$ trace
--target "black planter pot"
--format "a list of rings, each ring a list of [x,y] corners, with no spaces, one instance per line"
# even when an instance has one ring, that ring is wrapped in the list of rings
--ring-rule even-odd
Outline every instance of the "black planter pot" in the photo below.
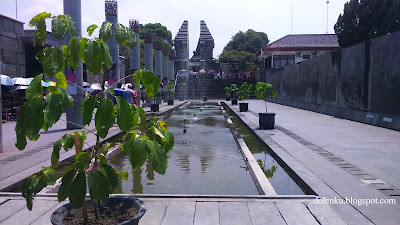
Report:
[[[168,105],[174,105],[174,100],[168,100]]]
[[[230,97],[226,97],[226,101],[230,101],[231,100]]]
[[[233,105],[237,105],[238,103],[238,99],[232,98],[231,101],[232,106]]]
[[[248,110],[248,103],[239,103],[239,106],[240,112],[247,112]]]
[[[158,112],[159,110],[159,104],[152,104],[151,107],[151,111],[154,112]]]
[[[262,130],[269,129],[274,129],[275,117],[275,113],[259,113],[259,123],[260,129],[264,129]]]
[[[206,95],[204,98],[203,96],[203,101],[207,101],[208,99],[208,97]]]
[[[140,219],[144,214],[146,211],[146,207],[142,201],[134,197],[126,196],[113,196],[109,198],[109,200],[104,204],[107,205],[117,205],[123,203],[129,207],[132,207],[137,209],[138,213],[133,217],[132,217],[125,221],[118,224],[129,225],[136,225],[138,224]],[[68,203],[55,210],[51,216],[51,223],[54,225],[63,225],[62,221],[67,215],[76,210],[81,210],[79,209],[74,209],[70,203]],[[93,204],[92,201],[89,200],[85,202],[89,206]]]

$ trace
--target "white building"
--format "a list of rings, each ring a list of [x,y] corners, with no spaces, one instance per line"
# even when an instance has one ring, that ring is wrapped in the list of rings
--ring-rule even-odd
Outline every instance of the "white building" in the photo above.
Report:
[[[333,51],[340,49],[337,39],[337,36],[334,34],[299,34],[295,35],[288,35],[281,38],[269,44],[261,50],[259,56],[259,60],[265,60],[265,69],[278,69],[287,65],[296,63]]]

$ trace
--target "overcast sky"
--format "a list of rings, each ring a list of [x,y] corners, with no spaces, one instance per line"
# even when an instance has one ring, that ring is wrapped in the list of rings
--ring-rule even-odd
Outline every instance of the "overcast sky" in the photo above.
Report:
[[[265,32],[268,36],[271,42],[276,40],[288,34],[316,34],[327,33],[327,5],[326,0],[145,0],[118,0],[118,9],[119,22],[127,26],[129,19],[138,19],[141,24],[152,23],[160,23],[167,27],[172,33],[174,39],[184,19],[189,21],[189,34],[190,58],[198,43],[200,31],[200,19],[205,21],[215,41],[214,58],[217,58],[231,38],[239,31],[244,32],[248,29]],[[63,14],[63,0],[4,0],[0,0],[0,14],[16,19],[16,1],[17,3],[18,15],[17,19],[25,23],[25,29],[29,21],[33,16],[43,11],[49,12],[53,14]],[[87,36],[86,29],[90,24],[100,25],[105,19],[104,0],[82,0],[82,20],[83,36]],[[329,0],[328,33],[334,33],[333,27],[337,20],[339,14],[343,12],[344,4],[349,0]],[[291,32],[291,13],[293,27]]]

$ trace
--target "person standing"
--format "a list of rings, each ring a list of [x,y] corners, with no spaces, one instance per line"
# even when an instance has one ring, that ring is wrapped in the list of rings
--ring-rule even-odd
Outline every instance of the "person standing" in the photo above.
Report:
[[[131,104],[133,104],[137,105],[137,98],[138,94],[137,93],[134,89],[132,85],[133,84],[128,84],[124,91],[125,93],[125,97],[127,101]]]

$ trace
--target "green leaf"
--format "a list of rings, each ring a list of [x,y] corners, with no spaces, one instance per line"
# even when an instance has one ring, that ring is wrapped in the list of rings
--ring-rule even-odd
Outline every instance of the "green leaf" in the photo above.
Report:
[[[112,127],[115,121],[115,114],[113,105],[112,101],[108,98],[103,98],[97,108],[97,111],[95,117],[95,124],[98,134],[101,138],[105,138],[108,134],[108,130]]]
[[[26,117],[25,115],[27,111],[26,109],[28,104],[28,102],[25,102],[19,109],[19,117],[18,115],[16,126],[15,125],[16,137],[17,139],[15,145],[19,150],[23,150],[25,147],[27,143],[26,141],[25,122]]]
[[[112,23],[111,23],[108,21],[104,21],[101,27],[99,32],[99,36],[103,41],[107,41],[111,36],[112,32]]]
[[[73,69],[76,70],[78,67],[79,56],[80,46],[79,48],[80,39],[76,37],[74,37],[70,39],[69,44],[68,53],[70,61],[70,63]]]
[[[68,35],[72,36],[75,35],[76,30],[74,21],[72,19],[70,16],[71,15],[65,15],[65,19],[66,31],[68,34]]]
[[[89,41],[86,45],[85,51],[85,55],[86,65],[89,70],[93,75],[97,75],[101,70],[102,60],[101,49],[99,45],[96,41]]]
[[[50,167],[46,167],[43,169],[43,173],[47,180],[47,184],[49,185],[53,185],[55,184],[57,179],[56,174],[54,169]]]
[[[113,62],[111,57],[110,54],[109,49],[105,42],[103,40],[101,43],[101,52],[103,64],[107,69],[109,69],[113,66]]]
[[[98,159],[101,165],[102,164],[107,164],[108,162],[105,156],[98,154],[97,155]]]
[[[57,88],[53,86],[49,87],[48,88],[49,93],[55,94],[59,96],[60,96],[61,100],[63,97],[63,95],[61,91]]]
[[[58,193],[58,201],[61,202],[65,200],[69,195],[71,185],[75,177],[77,171],[75,170],[70,170],[62,177],[61,184]]]
[[[43,106],[43,102],[42,97],[38,98],[39,97],[32,99],[27,102],[26,111],[26,112],[20,114],[19,116],[26,117],[22,120],[24,120],[24,124],[23,126],[25,129],[26,136],[32,141],[36,141],[39,137],[40,136],[39,131],[42,127],[44,120]]]
[[[62,145],[63,145],[65,151],[67,151],[73,147],[75,142],[74,135],[72,134],[67,133],[66,135],[65,133],[61,140]]]
[[[105,200],[107,199],[109,195],[109,189],[105,188],[108,187],[108,183],[106,177],[100,172],[96,170],[93,170],[88,173],[88,183],[90,194],[91,199],[93,202],[97,202],[100,200]]]
[[[147,141],[148,149],[150,150],[150,154],[153,160],[153,167],[156,172],[163,175],[165,172],[168,166],[167,156],[166,153],[163,148],[160,144],[154,141],[149,141],[151,140]]]
[[[127,29],[127,37],[128,45],[131,49],[135,48],[137,43],[136,36],[132,29]]]
[[[139,121],[139,113],[137,112],[135,112],[133,116],[133,126],[137,126]]]
[[[35,77],[31,82],[25,92],[25,96],[27,100],[29,100],[38,97],[42,97],[44,89],[42,85],[41,86],[41,82],[43,78],[43,74],[40,74],[36,76]]]
[[[168,139],[168,142],[163,144],[163,148],[164,148],[166,152],[168,152],[173,148],[174,144],[174,137],[172,133],[166,131],[164,134]]]
[[[38,39],[40,40],[42,45],[46,44],[45,43],[46,35],[47,35],[46,26],[45,18],[40,18],[37,22],[36,28],[37,30],[35,31]]]
[[[51,163],[52,167],[56,168],[57,166],[58,168],[59,162],[59,153],[61,149],[62,145],[61,140],[58,140],[54,143],[53,147],[53,151],[51,157]]]
[[[116,103],[117,121],[118,125],[121,130],[126,132],[133,128],[133,112],[128,101],[124,98],[118,96],[116,97],[117,105]]]
[[[109,189],[109,194],[112,194],[117,186],[118,186],[118,175],[114,169],[109,165],[105,164],[101,164],[103,165],[100,165],[100,170],[99,170],[105,177],[107,181]]]
[[[154,134],[161,138],[162,142],[168,142],[168,139],[155,127],[153,127]]]
[[[59,72],[55,75],[57,79],[56,86],[58,88],[67,89],[67,83],[66,78],[63,72]]]
[[[42,19],[46,18],[50,18],[51,16],[51,14],[49,13],[43,12],[41,13],[40,13],[35,16],[30,20],[29,25],[31,27],[37,26],[39,19],[44,18]]]
[[[62,94],[62,100],[64,107],[68,108],[72,107],[74,103],[74,99],[71,97],[67,91],[63,89],[59,89],[59,90]]]
[[[81,39],[79,43],[79,55],[82,62],[85,63],[85,53],[86,45],[88,41],[87,39]]]
[[[136,87],[140,87],[140,81],[142,74],[143,70],[137,70],[133,75],[133,79],[135,86]]]
[[[91,98],[88,94],[82,101],[79,108],[79,115],[81,115],[83,111],[83,117],[82,121],[84,126],[86,125],[90,125],[92,118],[94,109],[96,104],[97,96],[98,95],[91,96]]]
[[[57,39],[62,39],[64,36],[66,29],[64,21],[62,17],[58,16],[54,17],[53,16],[52,23],[52,32],[53,36]]]
[[[105,155],[107,155],[109,149],[111,145],[111,143],[107,142],[103,144],[102,147],[102,153]]]
[[[86,191],[86,183],[85,172],[83,171],[79,171],[78,175],[75,178],[71,184],[70,189],[70,190],[74,190],[69,192],[69,196],[70,202],[73,207],[77,209],[81,207],[85,199]]]
[[[35,59],[37,59],[39,63],[43,64],[44,62],[44,52],[42,48],[35,56]]]
[[[58,95],[50,93],[48,93],[45,98],[45,102],[43,112],[44,110],[44,124],[46,128],[45,131],[49,128],[53,126],[60,118],[62,114],[62,104],[61,99]]]
[[[165,131],[167,131],[167,127],[165,122],[161,120],[159,122],[159,126]]]
[[[52,48],[47,48],[45,52],[45,59],[43,65],[43,69],[46,74],[50,76],[55,76],[53,75],[63,70],[64,68],[64,58],[62,53],[60,49],[56,47],[50,47]]]
[[[78,135],[81,147],[83,146],[83,144],[87,137],[86,136],[86,131],[84,130],[78,130],[74,132],[74,134],[77,133]]]
[[[116,42],[120,45],[121,45],[127,42],[127,36],[125,27],[121,24],[119,24],[119,23],[115,25],[115,36]]]
[[[157,77],[153,72],[149,71],[146,71],[142,73],[142,75],[141,80],[146,92],[146,96],[150,98],[154,98],[155,94],[158,90],[160,86],[161,82],[160,78]]]
[[[128,180],[129,176],[128,172],[126,171],[120,171],[119,174],[120,175],[122,179],[127,180]]]
[[[123,145],[125,151],[128,153],[132,167],[133,170],[139,169],[142,166],[146,159],[148,154],[147,151],[148,147],[147,146],[147,142],[144,138],[140,138],[136,140],[136,137],[132,134],[125,142]]]
[[[75,157],[75,161],[79,164],[86,168],[87,167],[89,166],[91,159],[91,152],[82,152],[78,153]]]
[[[89,37],[91,36],[94,31],[98,26],[95,24],[91,24],[93,25],[88,26],[87,30]]]

